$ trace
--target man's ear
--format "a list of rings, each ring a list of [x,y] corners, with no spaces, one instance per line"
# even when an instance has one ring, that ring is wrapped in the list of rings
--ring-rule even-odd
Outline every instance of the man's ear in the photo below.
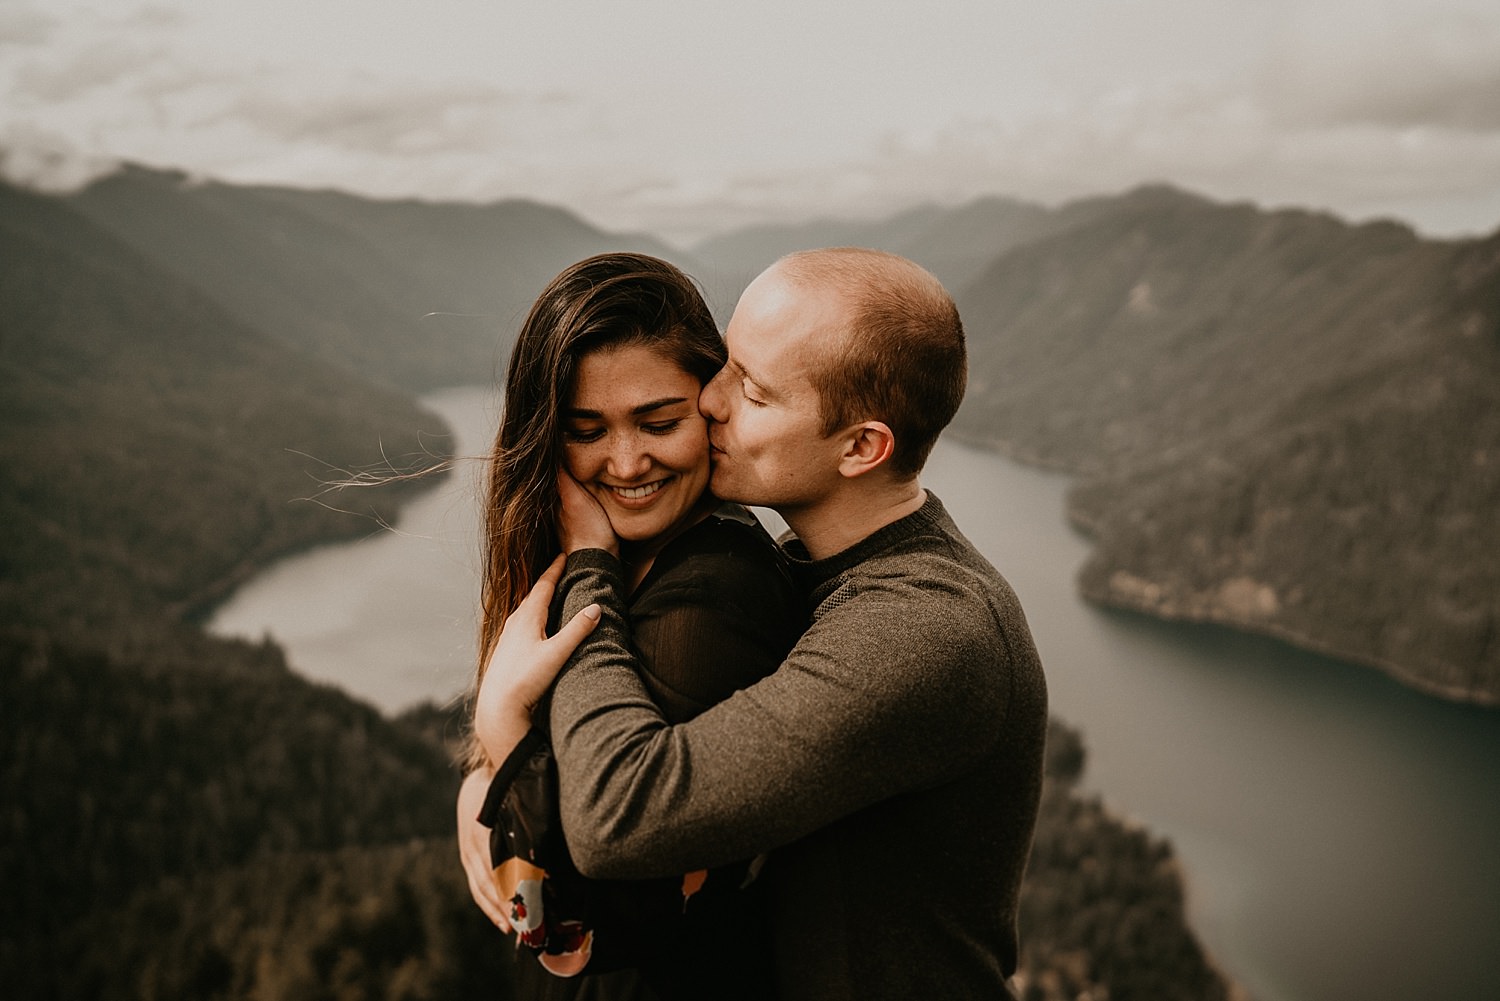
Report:
[[[850,427],[844,432],[846,444],[840,459],[839,470],[841,475],[850,478],[862,476],[885,464],[894,453],[895,436],[887,424],[877,421],[867,421]]]

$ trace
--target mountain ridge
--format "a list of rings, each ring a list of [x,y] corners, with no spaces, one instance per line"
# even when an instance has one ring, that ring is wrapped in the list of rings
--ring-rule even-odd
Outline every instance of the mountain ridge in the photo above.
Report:
[[[956,425],[958,433],[1081,476],[1069,500],[1069,516],[1097,542],[1079,582],[1088,599],[1163,617],[1232,625],[1380,668],[1411,685],[1448,697],[1494,705],[1500,698],[1500,646],[1497,642],[1500,528],[1484,513],[1500,505],[1500,485],[1486,457],[1500,448],[1500,349],[1500,276],[1489,241],[1423,241],[1405,226],[1379,222],[1351,227],[1315,213],[1182,203],[1176,216],[1128,211],[1003,259],[960,296],[966,318],[1007,335],[976,347],[970,400]],[[1397,574],[1411,593],[1389,589]]]
[[[606,250],[632,248],[670,256],[666,245],[642,235],[623,237],[596,229],[568,210],[516,198],[482,205],[361,198],[340,192],[226,184],[138,166],[126,166],[67,197],[67,203],[166,271],[204,290],[244,324],[282,339],[330,364],[412,393],[492,377],[500,371],[514,330],[544,283],[572,261]]]

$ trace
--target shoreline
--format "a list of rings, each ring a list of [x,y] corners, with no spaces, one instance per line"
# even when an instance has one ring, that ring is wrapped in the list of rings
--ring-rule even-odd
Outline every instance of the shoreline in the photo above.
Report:
[[[1193,625],[1209,625],[1281,642],[1295,649],[1377,672],[1408,689],[1451,703],[1500,710],[1500,692],[1489,692],[1478,688],[1444,684],[1431,679],[1396,661],[1342,648],[1304,632],[1272,624],[1253,621],[1227,611],[1217,615],[1212,609],[1204,614],[1172,614],[1143,601],[1132,602],[1126,597],[1085,587],[1081,583],[1076,586],[1079,596],[1097,607],[1139,614],[1160,622]],[[978,434],[954,432],[951,428],[946,432],[956,443],[995,454],[1022,465],[1050,473],[1064,474],[1075,480],[1088,474],[1062,463],[1046,461],[1017,447],[1008,440]],[[1065,521],[1090,542],[1092,556],[1097,554],[1098,525],[1069,503],[1063,513]]]

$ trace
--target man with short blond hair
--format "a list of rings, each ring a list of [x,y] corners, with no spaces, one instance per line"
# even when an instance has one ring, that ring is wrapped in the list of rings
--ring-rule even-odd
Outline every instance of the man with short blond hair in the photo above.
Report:
[[[790,254],[777,263],[776,272],[800,289],[835,289],[846,304],[844,328],[826,343],[809,376],[820,397],[826,435],[870,412],[882,415],[896,437],[890,468],[899,475],[917,476],[941,430],[950,422],[964,396],[966,373],[963,330],[958,311],[948,293],[931,274],[902,258],[859,248],[840,248]]]
[[[962,400],[965,374],[964,336],[957,312],[938,280],[908,260],[875,251],[841,248],[793,255],[776,263],[747,287],[726,332],[730,361],[700,397],[714,451],[713,491],[721,498],[776,509],[795,537],[784,545],[806,599],[811,624],[778,671],[685,724],[669,726],[645,695],[631,648],[624,581],[607,519],[565,499],[568,563],[560,585],[564,618],[597,603],[603,615],[557,682],[551,702],[551,732],[561,780],[562,820],[576,864],[585,874],[622,879],[668,875],[770,853],[762,875],[771,894],[775,973],[783,999],[992,998],[1009,996],[1018,958],[1017,901],[1040,795],[1046,714],[1045,680],[1022,610],[1011,588],[964,537],[917,476],[934,442]]]

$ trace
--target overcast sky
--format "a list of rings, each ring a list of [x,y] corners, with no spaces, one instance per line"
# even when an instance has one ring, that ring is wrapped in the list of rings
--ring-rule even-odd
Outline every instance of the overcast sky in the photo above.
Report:
[[[1475,234],[1500,228],[1500,3],[1490,0],[752,0],[731,6],[704,0],[254,0],[0,0],[0,168],[14,180],[67,184],[122,158],[238,181],[336,187],[381,196],[477,199],[523,196],[564,205],[611,229],[647,229],[683,241],[737,225],[831,214],[878,215],[927,200],[950,204],[992,193],[1052,204],[1163,179],[1216,198],[1329,209],[1351,220],[1396,216],[1433,235]]]

